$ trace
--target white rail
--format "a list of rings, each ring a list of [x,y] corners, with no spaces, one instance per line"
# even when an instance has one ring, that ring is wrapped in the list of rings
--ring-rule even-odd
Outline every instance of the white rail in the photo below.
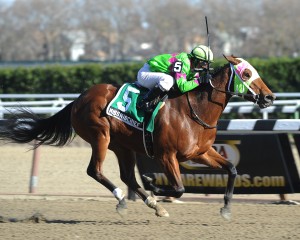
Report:
[[[37,114],[54,114],[60,110],[68,104],[79,96],[79,94],[0,94],[0,119],[5,118],[5,115],[12,113],[10,112],[18,111],[18,107],[23,107],[28,108],[32,111]],[[254,112],[262,113],[262,119],[268,119],[269,113],[279,112],[293,114],[295,118],[299,118],[300,104],[300,93],[296,92],[294,93],[274,93],[279,98],[295,98],[288,100],[275,100],[273,105],[267,108],[263,109],[259,109],[259,107],[250,102],[243,101],[241,102],[229,102],[227,106],[224,110],[223,114],[228,114],[234,112],[242,114],[250,114]]]
[[[79,94],[0,94],[0,119],[5,118],[5,115],[17,111],[19,107],[24,107],[29,109],[33,112],[37,114],[54,114],[71,102],[71,101],[79,96]],[[37,99],[35,100],[26,101],[26,99]],[[8,101],[12,99],[14,101]],[[23,101],[19,101],[20,98]]]

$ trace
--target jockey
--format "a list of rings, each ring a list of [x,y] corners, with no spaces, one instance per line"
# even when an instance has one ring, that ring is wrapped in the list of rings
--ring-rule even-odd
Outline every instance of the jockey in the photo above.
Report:
[[[201,45],[196,46],[190,53],[181,52],[183,53],[164,54],[156,56],[147,61],[139,71],[137,75],[137,83],[142,86],[150,90],[137,105],[137,108],[147,111],[151,111],[153,106],[158,102],[165,92],[169,91],[176,81],[177,86],[181,93],[189,91],[200,85],[200,76],[202,72],[206,72],[209,75],[207,67],[208,67],[208,62],[213,62],[213,53],[207,46]]]

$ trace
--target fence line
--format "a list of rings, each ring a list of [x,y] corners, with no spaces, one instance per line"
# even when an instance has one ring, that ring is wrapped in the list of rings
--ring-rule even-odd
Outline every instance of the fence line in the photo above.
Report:
[[[62,93],[64,94],[0,94],[0,119],[6,118],[4,116],[13,112],[18,111],[18,107],[30,108],[33,113],[40,114],[54,114],[60,110],[80,95],[76,93],[74,94]],[[279,112],[293,115],[293,118],[298,119],[300,118],[300,93],[296,92],[294,93],[274,93],[279,98],[293,98],[295,99],[283,100],[275,100],[273,105],[265,109],[261,109],[256,105],[250,102],[243,101],[235,102],[233,101],[229,102],[225,109],[224,108],[223,114],[235,113],[244,114],[249,114],[254,112],[261,113],[263,119],[268,119],[270,113]]]

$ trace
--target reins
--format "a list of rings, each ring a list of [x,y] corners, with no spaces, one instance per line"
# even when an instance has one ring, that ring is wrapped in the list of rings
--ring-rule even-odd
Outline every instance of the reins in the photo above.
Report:
[[[191,115],[192,119],[202,126],[207,129],[213,129],[218,127],[216,126],[212,126],[206,123],[197,115],[192,106],[190,102],[188,94],[190,92],[187,92],[186,97],[187,97],[187,101],[191,111],[192,115],[192,117]]]

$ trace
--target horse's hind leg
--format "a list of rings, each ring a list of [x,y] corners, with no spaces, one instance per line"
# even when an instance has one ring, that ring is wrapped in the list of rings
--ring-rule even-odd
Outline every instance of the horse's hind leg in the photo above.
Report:
[[[126,206],[125,196],[122,190],[116,186],[108,179],[104,176],[103,171],[103,163],[105,159],[108,147],[109,142],[108,138],[102,138],[102,140],[98,140],[98,144],[92,145],[92,156],[89,165],[87,169],[87,174],[98,182],[104,186],[113,193],[113,194],[119,202],[117,206],[117,210],[118,210],[118,206],[122,206],[122,212],[120,211],[117,211],[122,214],[126,214],[127,204]]]
[[[120,171],[120,176],[122,181],[140,197],[145,203],[148,207],[155,209],[156,213],[157,216],[164,217],[168,217],[169,215],[167,211],[160,205],[159,205],[153,197],[149,196],[146,192],[137,182],[135,174],[136,154],[131,150],[118,146],[117,148],[110,147],[112,151],[116,154],[119,163]],[[120,208],[123,206],[116,206],[118,211],[118,207]]]

